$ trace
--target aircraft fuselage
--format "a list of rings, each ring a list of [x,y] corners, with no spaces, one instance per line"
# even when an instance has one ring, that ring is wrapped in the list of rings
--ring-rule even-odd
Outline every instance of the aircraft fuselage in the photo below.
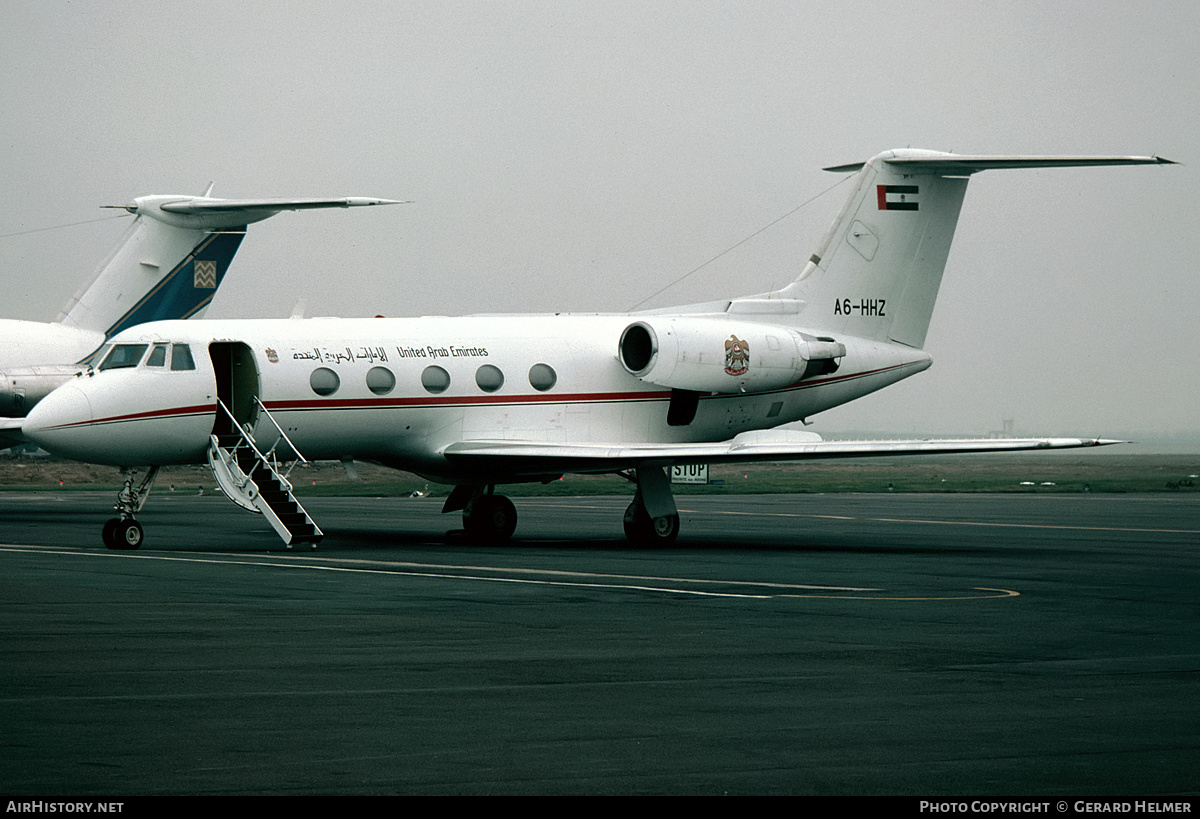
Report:
[[[721,442],[741,433],[799,420],[877,390],[930,366],[927,353],[904,346],[840,336],[846,350],[834,372],[808,376],[792,338],[801,332],[737,316],[685,317],[707,338],[706,353],[679,352],[680,368],[695,364],[717,386],[774,364],[778,373],[801,372],[799,378],[759,391],[692,391],[693,408],[682,414],[671,410],[681,391],[636,377],[623,365],[618,348],[622,335],[641,315],[572,315],[445,318],[163,322],[142,325],[113,338],[113,344],[187,344],[196,368],[184,371],[141,364],[81,376],[46,399],[32,411],[25,428],[54,451],[80,460],[121,465],[203,463],[219,416],[218,396],[266,449],[281,436],[252,400],[258,398],[305,458],[371,460],[447,482],[520,480],[521,474],[462,474],[441,454],[449,445],[466,441],[530,441],[565,444]],[[726,349],[729,338],[755,338],[748,351]]]

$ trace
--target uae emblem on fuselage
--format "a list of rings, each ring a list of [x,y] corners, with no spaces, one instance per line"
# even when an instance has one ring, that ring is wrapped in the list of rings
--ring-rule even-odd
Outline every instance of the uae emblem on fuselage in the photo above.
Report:
[[[725,372],[731,376],[742,376],[748,371],[750,361],[749,346],[748,342],[740,339],[735,335],[731,335],[730,339],[725,341]]]

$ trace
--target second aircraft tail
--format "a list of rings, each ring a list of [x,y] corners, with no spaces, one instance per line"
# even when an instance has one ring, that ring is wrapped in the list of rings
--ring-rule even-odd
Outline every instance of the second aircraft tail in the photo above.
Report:
[[[335,199],[218,199],[205,196],[158,195],[141,197],[122,207],[135,215],[135,219],[115,250],[62,310],[56,321],[65,325],[101,333],[107,338],[133,325],[156,320],[188,318],[202,314],[216,293],[243,238],[248,224],[268,218],[284,210],[363,206],[396,203],[390,200],[355,197]]]

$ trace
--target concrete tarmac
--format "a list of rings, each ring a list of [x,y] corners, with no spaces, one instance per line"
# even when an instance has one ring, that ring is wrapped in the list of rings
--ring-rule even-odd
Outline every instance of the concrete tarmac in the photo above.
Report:
[[[1200,791],[1200,597],[1200,495],[844,495],[681,497],[682,535],[674,548],[646,551],[626,546],[620,530],[625,497],[518,499],[518,536],[507,546],[465,545],[436,499],[319,498],[305,503],[328,535],[317,551],[285,552],[265,522],[218,497],[156,491],[141,516],[147,541],[141,552],[109,552],[100,545],[100,528],[114,500],[105,493],[0,494],[0,663],[0,792],[17,795],[128,796],[143,794],[820,794],[1181,796]]]

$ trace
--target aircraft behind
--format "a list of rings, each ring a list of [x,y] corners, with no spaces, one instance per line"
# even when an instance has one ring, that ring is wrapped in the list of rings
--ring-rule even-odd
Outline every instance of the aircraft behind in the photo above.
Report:
[[[250,224],[288,210],[389,204],[391,200],[356,198],[326,199],[222,199],[205,196],[171,195],[142,196],[121,207],[135,217],[115,249],[51,323],[0,318],[0,445],[9,446],[21,442],[20,419],[43,397],[76,374],[109,338],[140,323],[159,320],[201,317],[220,286]]]
[[[98,359],[98,367],[58,389],[29,414],[24,432],[46,449],[75,459],[150,469],[140,484],[130,469],[117,505],[121,516],[106,523],[102,537],[109,548],[137,548],[144,535],[136,517],[160,465],[208,462],[219,485],[239,506],[265,514],[287,545],[318,541],[323,534],[292,494],[284,461],[363,458],[454,486],[442,511],[462,511],[465,533],[473,540],[503,541],[516,530],[516,507],[494,489],[499,484],[553,480],[566,473],[619,474],[636,486],[623,522],[627,538],[638,544],[670,543],[679,533],[679,518],[666,470],[675,465],[1084,447],[1113,442],[1088,438],[827,442],[814,433],[775,427],[809,418],[927,369],[932,358],[922,349],[969,177],[983,170],[1172,163],[1157,157],[1066,157],[970,156],[904,149],[827,170],[856,173],[848,199],[796,280],[778,291],[671,309],[612,315],[543,315],[258,321],[153,322],[116,335]]]

